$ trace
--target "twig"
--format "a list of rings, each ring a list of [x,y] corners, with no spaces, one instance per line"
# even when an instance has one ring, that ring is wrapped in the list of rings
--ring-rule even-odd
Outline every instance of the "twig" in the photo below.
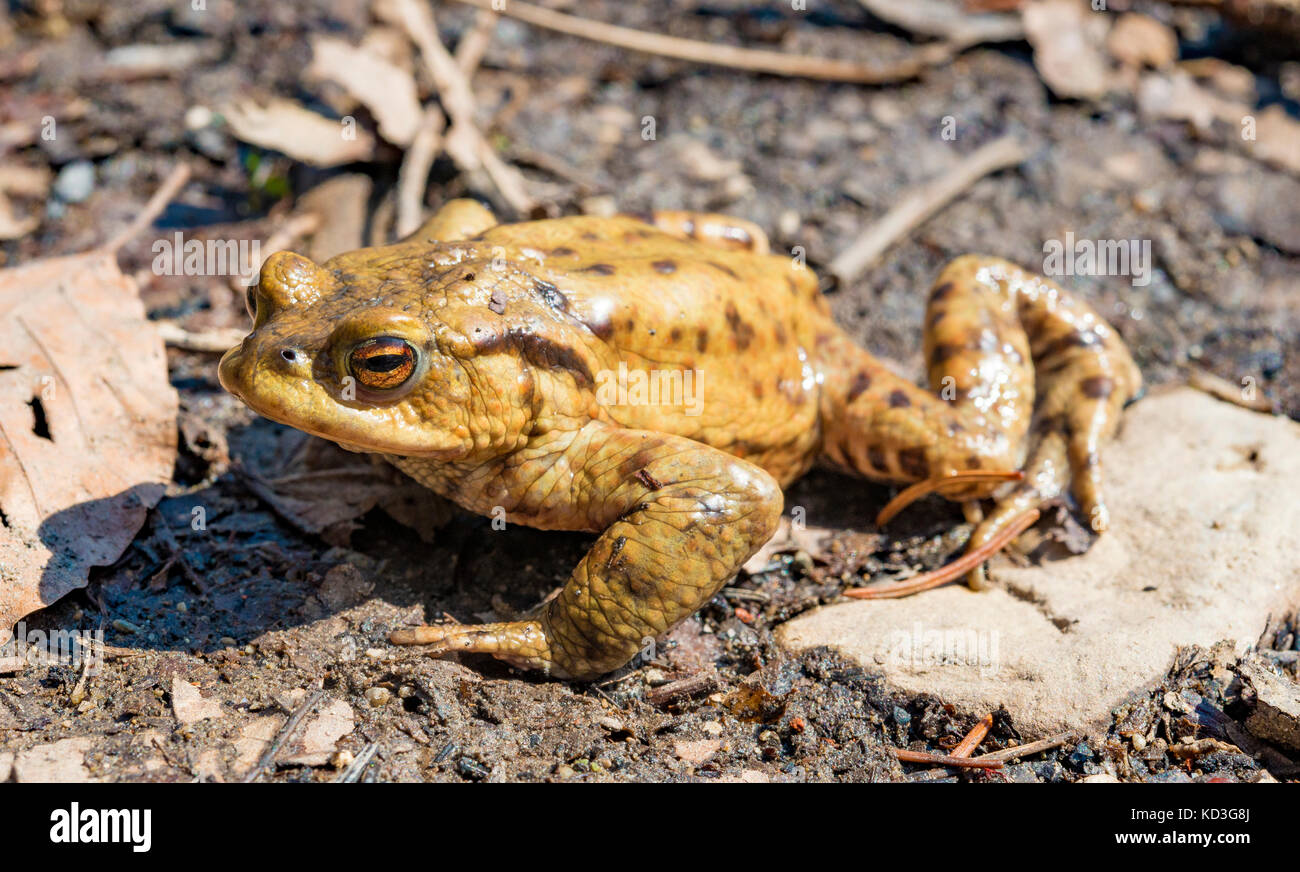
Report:
[[[335,783],[353,783],[358,781],[364,773],[365,768],[369,765],[378,748],[378,744],[372,742],[363,749],[346,769],[335,778]]]
[[[842,284],[855,279],[887,249],[980,179],[998,170],[1021,163],[1028,156],[1023,146],[1012,137],[1006,136],[993,141],[975,151],[946,173],[925,183],[898,203],[833,260],[828,269],[829,273]]]
[[[675,699],[692,697],[711,691],[717,687],[718,677],[716,671],[707,668],[682,679],[663,685],[648,692],[645,699],[653,705],[662,705]]]
[[[1074,733],[1068,731],[1047,738],[1026,744],[996,751],[970,759],[1003,762],[1020,757],[1029,756],[1062,746],[1074,738]]]
[[[412,143],[406,152],[400,169],[397,190],[396,236],[402,238],[415,231],[420,225],[423,215],[422,205],[430,170],[442,146],[442,135],[445,123],[441,107],[431,106],[426,111]]]
[[[479,10],[473,27],[463,35],[456,48],[455,55],[456,64],[467,78],[471,78],[478,68],[496,30],[498,15],[494,12],[486,10]]]
[[[325,695],[325,691],[316,691],[293,712],[274,738],[262,756],[249,772],[242,779],[244,783],[250,783],[256,781],[262,771],[273,764],[275,758],[283,746],[296,730],[301,722],[305,717]]]
[[[1234,383],[1198,367],[1194,367],[1189,370],[1187,379],[1188,385],[1221,400],[1258,412],[1277,414],[1277,408],[1273,401],[1259,392],[1248,400],[1246,387]]]
[[[715,44],[632,29],[559,13],[517,0],[509,0],[499,12],[539,27],[631,50],[693,62],[775,75],[870,84],[892,83],[914,78],[927,68],[948,61],[956,53],[950,45],[939,43],[917,50],[913,56],[889,65],[869,65],[846,60],[805,56]],[[492,9],[491,0],[457,0],[480,9]]]
[[[396,20],[419,50],[453,124],[445,140],[446,151],[465,170],[470,172],[482,168],[510,206],[522,215],[530,215],[536,204],[526,190],[523,179],[517,170],[503,162],[477,128],[475,121],[475,100],[467,78],[440,40],[430,7],[415,0],[393,0]]]
[[[216,328],[199,332],[190,332],[172,320],[160,320],[155,323],[159,334],[167,346],[188,351],[208,353],[223,353],[239,343],[246,335],[248,331],[237,328]]]
[[[131,223],[121,232],[100,247],[103,251],[114,253],[124,245],[151,225],[189,180],[191,171],[187,164],[181,164],[175,167]]]
[[[951,756],[964,758],[970,756],[988,734],[993,722],[993,717],[991,713],[984,716],[968,733],[957,746],[952,749]]]
[[[960,757],[907,750],[894,748],[892,752],[897,759],[903,762],[927,764],[957,768],[998,769],[1003,768],[1003,762],[999,760],[990,760],[983,757],[978,758]]]

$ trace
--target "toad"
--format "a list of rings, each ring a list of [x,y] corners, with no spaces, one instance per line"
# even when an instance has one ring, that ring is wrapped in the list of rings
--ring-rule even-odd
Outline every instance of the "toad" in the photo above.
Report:
[[[254,330],[220,361],[220,383],[253,410],[354,451],[375,453],[466,510],[533,527],[600,534],[559,593],[516,622],[397,628],[393,643],[431,645],[434,651],[481,652],[558,677],[589,680],[626,664],[646,645],[705,604],[777,530],[785,487],[820,460],[875,481],[909,485],[903,503],[931,490],[960,503],[975,526],[965,557],[924,576],[884,588],[884,596],[910,592],[963,576],[978,585],[982,561],[1037,519],[1040,506],[1069,492],[1095,531],[1108,525],[1098,452],[1141,387],[1141,376],[1121,338],[1088,304],[1055,283],[997,258],[965,255],[945,267],[930,292],[923,330],[930,391],[890,371],[834,324],[813,272],[795,258],[771,254],[761,228],[739,219],[689,212],[553,219],[502,225],[476,201],[456,199],[400,243],[342,254],[321,264],[287,251],[269,257],[248,297]]]

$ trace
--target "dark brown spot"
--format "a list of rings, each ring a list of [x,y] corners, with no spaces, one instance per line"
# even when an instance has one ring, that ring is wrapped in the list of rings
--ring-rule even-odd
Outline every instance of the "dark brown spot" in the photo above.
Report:
[[[734,279],[738,279],[739,277],[735,271],[728,267],[715,261],[709,261],[709,266],[710,265]]]
[[[900,468],[906,475],[920,479],[928,477],[928,464],[926,460],[924,448],[911,448],[900,451],[898,455]]]
[[[707,350],[709,337],[707,328],[700,328],[697,330],[696,345],[697,351],[702,353]]]
[[[1080,389],[1085,396],[1094,399],[1102,399],[1107,397],[1114,391],[1114,383],[1111,378],[1103,376],[1094,376],[1083,380],[1080,384]]]
[[[614,266],[604,263],[599,263],[590,265],[579,270],[581,272],[587,272],[595,275],[606,276],[613,275],[615,271]]]
[[[755,331],[753,327],[741,318],[734,304],[729,302],[725,311],[725,317],[735,339],[737,348],[743,351],[747,349],[753,340]]]
[[[633,318],[628,318],[625,323],[625,328],[628,333],[632,332],[635,328],[635,322]]]
[[[682,337],[682,331],[680,327],[673,327],[670,332],[670,340],[674,343],[679,342]]]
[[[966,468],[972,470],[977,470],[982,468],[982,458],[976,455],[971,455],[966,458]]]
[[[545,370],[565,370],[572,373],[577,383],[583,385],[590,385],[593,381],[590,370],[583,359],[577,354],[573,348],[532,333],[512,332],[512,336],[523,357],[534,365]]]
[[[641,483],[652,490],[656,491],[662,489],[663,485],[660,481],[653,477],[645,468],[640,468],[635,475],[635,476]]]
[[[885,474],[889,474],[889,468],[886,455],[881,447],[873,445],[868,447],[868,464],[876,471]]]
[[[894,390],[889,397],[889,404],[891,408],[906,408],[911,406],[911,402],[906,393],[902,390]]]
[[[658,272],[662,274],[670,274],[675,272],[677,268],[676,264],[670,260],[659,260],[652,263],[652,267]]]
[[[937,364],[941,364],[961,353],[965,350],[962,346],[952,343],[943,343],[934,347],[930,356],[930,362],[932,365]]]
[[[573,249],[568,247],[557,247],[550,252],[555,256],[564,257],[569,257],[576,256],[577,252]]]
[[[774,329],[774,337],[777,345],[782,346],[786,345],[788,338],[788,334],[783,324],[777,324]]]
[[[935,287],[931,293],[929,302],[931,306],[936,303],[947,299],[956,289],[954,283],[949,281]]]
[[[582,321],[588,329],[598,338],[604,340],[610,339],[613,334],[613,326],[607,314],[597,318]]]
[[[870,374],[865,371],[859,371],[855,376],[850,388],[847,399],[851,403],[870,388],[872,381]]]

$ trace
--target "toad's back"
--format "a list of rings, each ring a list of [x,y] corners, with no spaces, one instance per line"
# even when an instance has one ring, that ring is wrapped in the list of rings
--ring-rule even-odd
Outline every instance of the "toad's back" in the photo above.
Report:
[[[810,271],[781,256],[757,256],[739,245],[733,250],[670,235],[636,218],[577,217],[494,227],[473,240],[542,283],[542,295],[555,301],[557,314],[581,328],[577,335],[599,362],[592,383],[599,406],[608,418],[628,428],[653,429],[697,440],[759,463],[784,481],[798,476],[815,457],[820,437],[819,400],[822,377],[813,359],[815,346],[839,335]],[[546,325],[535,322],[534,331],[546,332]]]

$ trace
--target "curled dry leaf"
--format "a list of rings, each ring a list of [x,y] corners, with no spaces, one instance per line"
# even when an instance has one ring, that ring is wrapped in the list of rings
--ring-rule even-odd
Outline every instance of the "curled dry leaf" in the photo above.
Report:
[[[306,72],[308,78],[332,81],[346,90],[350,95],[368,108],[378,122],[380,134],[391,143],[408,147],[415,138],[422,115],[415,82],[410,70],[403,69],[366,49],[353,46],[339,38],[319,36],[312,39],[313,60]]]
[[[121,274],[112,253],[96,252],[43,261],[0,272],[0,641],[5,641],[15,621],[86,584],[89,567],[110,564],[119,558],[163,492],[176,460],[177,395],[169,382],[162,341],[146,317],[134,281]]]
[[[246,97],[223,106],[221,112],[237,138],[248,143],[282,152],[292,158],[319,167],[329,167],[372,159],[375,143],[373,135],[350,121],[330,119],[310,111],[292,100],[274,98],[262,104]]]

